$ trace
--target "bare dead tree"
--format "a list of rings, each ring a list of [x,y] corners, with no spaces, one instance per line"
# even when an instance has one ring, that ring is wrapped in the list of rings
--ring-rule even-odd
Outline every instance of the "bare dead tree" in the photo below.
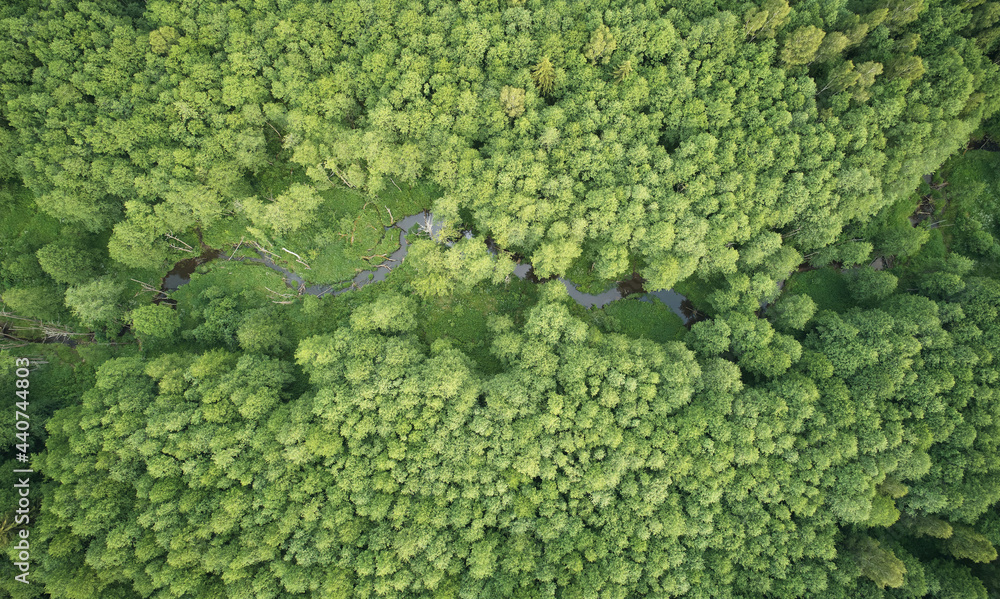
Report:
[[[230,255],[227,260],[227,261],[231,261],[233,257],[238,251],[242,244],[244,240],[244,236],[241,236],[241,239],[239,243]]]
[[[258,242],[255,241],[248,244],[251,245],[260,252],[268,254],[277,258],[278,256],[277,254],[266,249]]]
[[[18,316],[5,311],[0,311],[0,318],[16,321],[24,323],[28,323],[27,326],[9,325],[4,325],[3,330],[41,333],[47,338],[57,337],[88,336],[92,337],[92,333],[88,332],[82,333],[76,332],[61,324],[52,322],[46,322],[39,319],[32,319]],[[12,339],[16,341],[26,341],[21,339]]]
[[[272,130],[278,135],[280,139],[284,142],[284,137],[274,125],[269,122],[267,122],[267,123]]]
[[[50,338],[65,337],[70,338],[73,336],[81,336],[93,338],[93,333],[78,333],[62,326],[49,323],[42,323],[40,329],[46,338]]]
[[[171,234],[165,234],[166,238],[176,241],[184,246],[183,248],[173,244],[168,243],[168,246],[176,250],[190,253],[194,253],[194,249],[188,244],[182,240],[176,237]]]
[[[312,268],[301,258],[301,256],[296,253],[291,251],[286,248],[282,247],[281,249],[286,252],[296,257],[296,262],[304,265],[307,270]]]
[[[331,165],[329,161],[323,164],[324,168],[329,170],[333,172],[348,188],[354,189],[355,185],[351,183],[344,173],[340,169],[335,166]],[[331,183],[333,183],[332,179],[326,174],[327,180]]]
[[[273,290],[266,286],[264,287],[272,296],[272,303],[283,304],[290,304],[294,303],[292,299],[296,297],[296,294],[292,293],[280,293]]]
[[[140,284],[141,290],[134,295],[144,292],[151,292],[155,294],[159,294],[162,292],[158,289],[149,284],[142,281],[137,280],[133,278],[132,281]]]
[[[425,214],[424,218],[423,223],[420,227],[420,231],[427,234],[429,238],[433,238],[433,218],[430,216]]]

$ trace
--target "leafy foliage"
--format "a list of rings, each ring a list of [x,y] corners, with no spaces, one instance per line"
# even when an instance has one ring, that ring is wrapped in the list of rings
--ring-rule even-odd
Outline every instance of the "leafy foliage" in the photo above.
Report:
[[[110,256],[133,267],[162,268],[174,254],[169,239],[199,228],[226,230],[225,243],[293,236],[309,239],[292,251],[320,255],[335,234],[323,211],[332,190],[357,190],[374,200],[429,180],[441,187],[433,209],[453,227],[470,226],[530,259],[540,275],[565,274],[586,246],[601,279],[614,280],[637,262],[652,287],[667,288],[701,268],[726,270],[736,257],[731,248],[779,232],[785,245],[806,254],[830,244],[844,226],[869,217],[905,196],[918,176],[936,168],[997,105],[997,68],[984,54],[996,14],[972,3],[948,7],[912,0],[831,7],[774,0],[741,7],[737,16],[731,3],[704,2],[682,10],[616,2],[593,14],[580,2],[452,6],[394,1],[373,5],[345,2],[266,6],[187,2],[93,8],[61,2],[4,12],[5,62],[0,76],[6,157],[45,212],[91,231],[112,231]]]
[[[69,363],[49,367],[37,410],[48,434],[32,466],[46,476],[33,537],[39,587],[0,583],[10,596],[93,597],[985,597],[996,584],[1000,518],[1000,398],[995,159],[977,151],[947,167],[955,196],[936,178],[911,194],[920,176],[937,169],[999,105],[996,3],[927,1],[622,3],[544,2],[220,2],[76,3],[59,0],[0,6],[0,297],[16,317],[86,324],[102,342],[129,323],[141,341],[42,350]],[[407,260],[381,285],[322,299],[252,261],[269,251],[310,282],[341,283],[388,256],[397,241],[396,218],[428,208],[446,222],[444,237],[475,229],[446,248],[428,239],[412,239]],[[664,306],[628,300],[591,312],[571,303],[561,282],[537,285],[512,278],[515,254],[531,262],[538,277],[580,274],[592,288],[640,273],[650,290],[678,285],[708,318],[685,328]],[[233,248],[235,256],[203,267],[171,297],[177,308],[145,303],[168,265],[207,247]]]

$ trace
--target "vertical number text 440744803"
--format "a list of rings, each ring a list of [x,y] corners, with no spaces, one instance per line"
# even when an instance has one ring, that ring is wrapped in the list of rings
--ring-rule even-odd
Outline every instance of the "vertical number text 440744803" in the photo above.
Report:
[[[17,542],[14,547],[16,560],[14,564],[20,572],[15,579],[23,583],[29,583],[28,576],[30,572],[29,512],[30,508],[30,475],[32,470],[28,468],[15,468],[14,472],[17,476],[17,482],[14,486],[17,490],[17,507],[15,511],[15,524],[18,528],[17,535]],[[30,360],[26,358],[17,358],[15,364],[15,412],[16,460],[21,463],[29,463],[29,437],[30,423],[28,411],[29,402],[28,397],[29,390]]]

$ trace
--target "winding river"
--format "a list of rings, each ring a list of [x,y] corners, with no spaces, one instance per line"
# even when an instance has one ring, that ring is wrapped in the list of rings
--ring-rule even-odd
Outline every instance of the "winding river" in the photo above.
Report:
[[[163,280],[163,291],[171,291],[188,282],[196,266],[218,257],[247,262],[259,263],[283,275],[288,286],[302,293],[321,297],[327,295],[339,295],[385,279],[389,272],[402,263],[408,252],[408,242],[404,234],[418,223],[436,241],[442,225],[434,221],[432,213],[424,212],[406,217],[385,228],[387,233],[399,232],[399,248],[373,270],[359,272],[352,280],[350,285],[339,289],[329,284],[307,285],[300,275],[277,264],[266,254],[258,251],[258,258],[230,257],[217,250],[208,250],[198,258],[190,258],[177,263]],[[653,302],[655,298],[670,308],[686,324],[691,324],[701,316],[684,296],[672,290],[665,289],[648,292],[643,288],[643,280],[636,274],[632,279],[620,281],[613,287],[599,294],[582,293],[569,279],[560,278],[571,298],[585,308],[600,308],[631,295],[643,294],[638,301]],[[532,264],[521,263],[515,267],[514,275],[522,279],[537,281],[532,272]],[[464,235],[471,238],[472,234],[467,231]],[[443,241],[450,246],[452,242]]]

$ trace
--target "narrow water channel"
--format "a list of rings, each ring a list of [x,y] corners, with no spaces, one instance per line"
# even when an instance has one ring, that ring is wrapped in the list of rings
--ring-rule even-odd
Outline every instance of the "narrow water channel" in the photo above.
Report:
[[[194,272],[197,266],[215,259],[222,254],[220,250],[208,248],[199,256],[178,261],[162,280],[162,291],[172,291],[189,282],[191,274]]]
[[[353,278],[349,286],[338,289],[329,284],[307,285],[300,275],[277,264],[266,253],[258,252],[258,258],[233,257],[232,260],[259,263],[283,275],[289,287],[296,289],[302,294],[321,296],[339,295],[385,279],[391,270],[400,265],[408,252],[408,242],[405,237],[407,231],[418,224],[434,239],[441,242],[438,235],[442,227],[441,223],[434,221],[432,213],[424,212],[406,217],[385,228],[387,234],[399,234],[399,247],[388,259],[373,270],[362,271]],[[564,278],[557,279],[564,284],[570,297],[585,308],[600,308],[631,295],[641,295],[638,301],[653,302],[655,298],[665,304],[687,324],[691,324],[701,316],[686,297],[675,291],[666,289],[651,291],[644,290],[643,281],[637,274],[630,279],[618,282],[613,288],[599,294],[588,294],[580,291],[574,283]],[[163,280],[163,291],[171,291],[188,282],[197,265],[202,264],[217,257],[229,258],[219,250],[211,250],[196,258],[190,258],[177,263]],[[513,274],[522,279],[536,280],[533,276],[531,264],[521,263],[516,266]],[[464,235],[471,239],[472,233],[465,230]],[[450,246],[451,242],[443,241]]]

